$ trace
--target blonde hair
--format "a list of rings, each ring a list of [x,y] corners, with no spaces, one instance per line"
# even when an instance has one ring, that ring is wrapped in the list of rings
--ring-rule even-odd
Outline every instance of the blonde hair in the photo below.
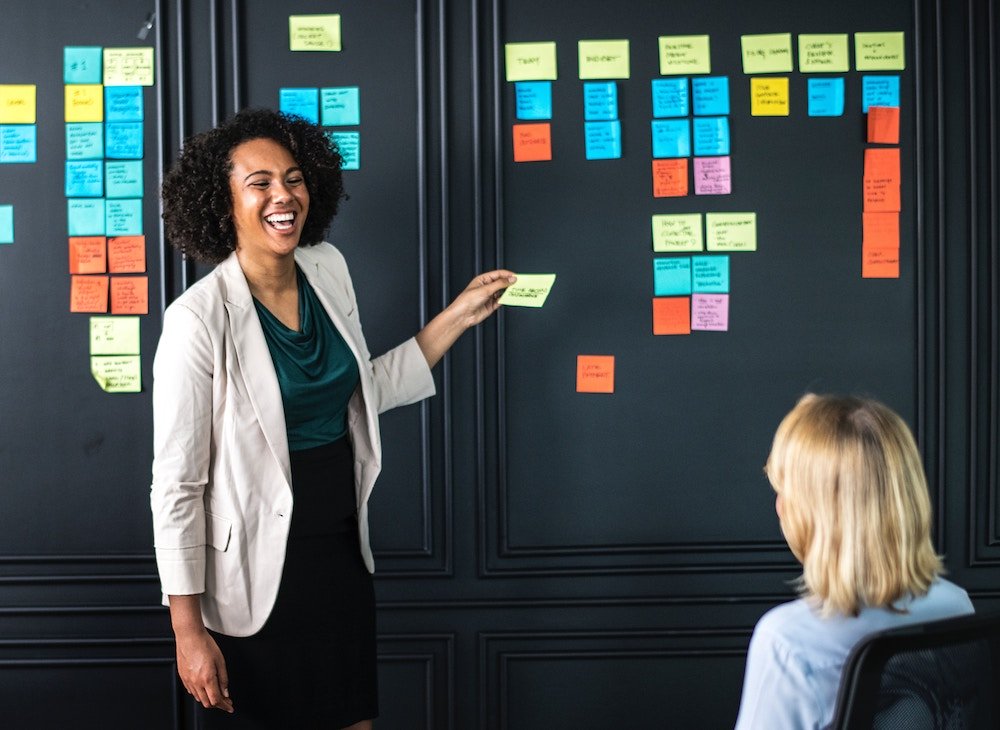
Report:
[[[924,595],[943,567],[930,539],[931,506],[925,475],[915,441],[907,425],[895,412],[877,401],[852,397],[806,394],[777,428],[765,471],[780,500],[781,528],[791,549],[804,568],[799,582],[800,594],[816,603],[823,616],[838,614],[854,616],[864,607],[883,607],[896,610],[896,602],[905,597]]]

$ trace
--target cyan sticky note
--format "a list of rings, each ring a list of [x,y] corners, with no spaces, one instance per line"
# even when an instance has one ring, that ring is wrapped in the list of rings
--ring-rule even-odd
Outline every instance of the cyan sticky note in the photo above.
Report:
[[[104,115],[105,122],[141,122],[144,118],[143,90],[141,86],[105,86]]]
[[[692,293],[691,268],[691,257],[674,257],[670,258],[658,258],[653,260],[654,270],[654,296],[688,295]]]
[[[727,117],[695,117],[692,122],[693,127],[694,155],[699,156],[730,155],[730,131]]]
[[[360,125],[359,87],[340,87],[338,88],[321,88],[321,125],[328,126]]]
[[[517,81],[515,85],[515,95],[516,117],[520,120],[548,120],[552,118],[551,81]]]
[[[820,77],[808,79],[808,116],[842,116],[844,112],[844,77]]]
[[[683,117],[688,116],[690,107],[689,100],[688,79],[684,77],[656,79],[651,80],[653,117],[657,118],[674,117]]]
[[[653,158],[688,157],[691,153],[690,125],[687,119],[668,119],[651,121],[652,139]]]
[[[281,112],[302,117],[314,124],[319,124],[319,88],[280,88],[279,93],[279,108]]]
[[[105,157],[113,159],[141,159],[143,155],[143,125],[139,122],[110,122],[105,124]]]
[[[142,235],[143,231],[142,220],[142,200],[137,199],[106,200],[106,236],[117,236]]]
[[[691,276],[693,293],[729,293],[729,255],[716,255],[714,256],[693,256]]]
[[[0,205],[0,244],[12,244],[14,241],[13,205]]]
[[[352,131],[350,132],[328,132],[329,136],[337,146],[343,159],[342,170],[360,170],[360,133]]]
[[[609,121],[618,119],[618,102],[617,83],[613,81],[584,82],[584,121]]]
[[[99,160],[67,160],[65,164],[65,194],[67,198],[101,197],[103,193],[104,163]]]
[[[110,198],[141,198],[144,192],[142,160],[131,160],[111,161],[105,161],[105,197]]]
[[[590,160],[599,159],[617,159],[621,157],[621,125],[619,121],[605,121],[585,122],[585,137],[586,159]]]
[[[730,111],[728,77],[697,77],[692,79],[693,111],[695,115],[728,115]]]
[[[883,75],[873,76],[867,75],[862,77],[862,112],[867,114],[869,106],[885,106],[896,107],[900,106],[900,77],[896,75]]]
[[[0,163],[35,163],[37,159],[37,136],[36,125],[32,124],[22,125],[0,125]]]
[[[72,47],[66,46],[64,50],[64,84],[101,84],[103,75],[102,47]]]
[[[66,131],[66,159],[100,159],[104,157],[103,132],[103,123],[98,122],[94,123],[69,123],[65,125]]]
[[[105,235],[105,200],[100,198],[92,199],[67,199],[68,236],[98,236]]]

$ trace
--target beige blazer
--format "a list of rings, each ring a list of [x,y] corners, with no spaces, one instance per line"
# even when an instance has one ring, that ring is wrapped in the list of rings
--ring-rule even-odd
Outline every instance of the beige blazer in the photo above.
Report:
[[[169,594],[200,594],[205,626],[228,635],[245,636],[259,631],[273,608],[280,581],[294,502],[282,401],[275,371],[244,274],[234,253],[167,308],[153,366],[154,454],[151,499],[156,557],[165,606]],[[295,258],[333,322],[357,358],[361,381],[348,406],[348,430],[353,446],[360,549],[368,570],[375,571],[369,540],[367,502],[382,465],[378,413],[421,400],[436,392],[429,367],[414,338],[372,360],[360,326],[355,295],[344,257],[331,244],[297,249]]]

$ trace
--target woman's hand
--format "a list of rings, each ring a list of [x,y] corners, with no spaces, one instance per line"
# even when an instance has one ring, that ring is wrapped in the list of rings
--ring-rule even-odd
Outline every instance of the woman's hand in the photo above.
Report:
[[[234,706],[228,692],[228,678],[224,659],[218,645],[205,628],[184,630],[175,633],[178,673],[187,691],[206,708],[214,707],[230,713],[234,713]]]

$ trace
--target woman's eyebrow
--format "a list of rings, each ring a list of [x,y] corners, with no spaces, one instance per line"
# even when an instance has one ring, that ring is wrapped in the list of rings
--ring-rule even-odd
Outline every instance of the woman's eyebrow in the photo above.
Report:
[[[248,179],[254,175],[261,174],[270,176],[272,173],[268,170],[259,170],[250,173],[244,178],[244,182]],[[293,172],[301,172],[301,168],[297,166],[293,166],[286,170],[285,175],[287,175]]]

